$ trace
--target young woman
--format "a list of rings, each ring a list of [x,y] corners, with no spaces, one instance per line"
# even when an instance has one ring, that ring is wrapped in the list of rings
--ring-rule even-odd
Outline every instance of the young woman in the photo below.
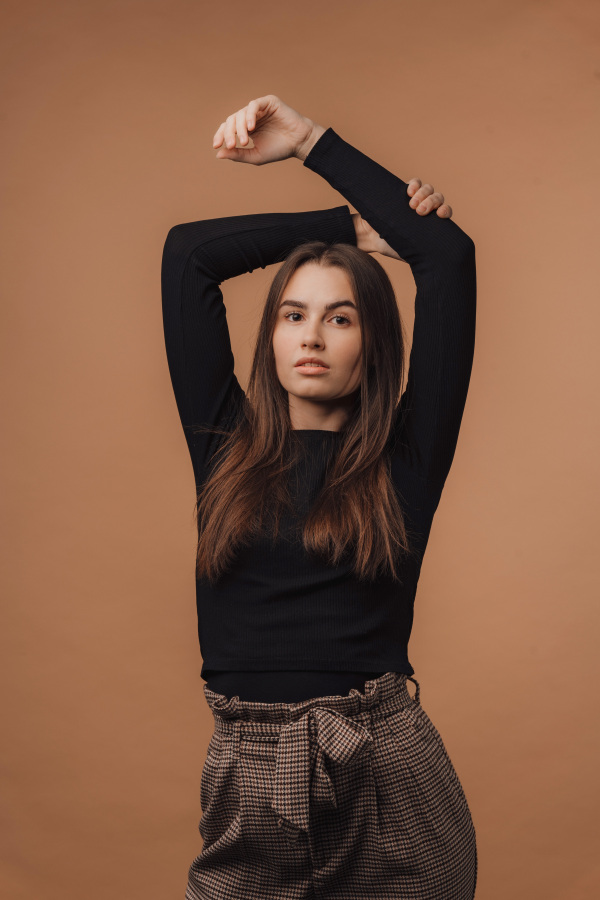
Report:
[[[164,331],[171,379],[195,474],[198,533],[196,588],[204,693],[215,720],[200,785],[202,850],[188,870],[187,900],[360,900],[472,900],[477,878],[476,836],[466,797],[440,735],[420,703],[420,689],[407,654],[417,584],[430,529],[454,455],[471,373],[475,341],[476,279],[474,242],[451,220],[451,210],[431,186],[413,178],[409,185],[342,139],[331,127],[325,129],[268,94],[227,117],[214,136],[217,157],[258,165],[296,157],[354,204],[296,213],[262,213],[196,221],[171,227],[164,246],[162,273]],[[235,376],[221,281],[275,263],[281,263],[267,294],[246,394]],[[404,331],[391,282],[373,252],[408,262],[416,284],[415,319],[406,390]]]

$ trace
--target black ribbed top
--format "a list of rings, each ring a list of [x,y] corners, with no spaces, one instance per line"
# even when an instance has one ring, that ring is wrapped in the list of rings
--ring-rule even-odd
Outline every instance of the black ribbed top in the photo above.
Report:
[[[240,699],[290,702],[314,695],[314,671],[323,673],[319,695],[341,693],[380,672],[391,671],[414,674],[407,651],[412,625],[415,594],[431,526],[455,452],[473,363],[476,310],[475,242],[451,219],[418,215],[410,206],[406,183],[342,139],[329,127],[304,159],[304,166],[320,175],[347,200],[411,267],[416,286],[414,329],[407,384],[403,394],[390,469],[418,555],[402,563],[401,585],[386,576],[375,582],[358,582],[348,565],[331,566],[309,557],[301,546],[283,538],[275,544],[265,536],[240,552],[232,568],[213,587],[205,580],[196,580],[198,631],[203,662],[201,674],[214,690],[240,694]],[[357,244],[349,206],[331,208],[291,213],[264,213],[224,217],[176,225],[168,232],[162,258],[162,303],[167,358],[177,406],[192,461],[197,488],[204,483],[219,436],[191,433],[196,424],[234,422],[244,395],[236,376],[223,298],[219,285],[226,279],[283,261],[292,248],[305,241],[316,240]],[[321,487],[328,454],[334,452],[339,432],[298,429],[302,445],[297,511],[301,516]],[[281,536],[294,523],[282,521]],[[287,684],[287,698],[274,686]]]

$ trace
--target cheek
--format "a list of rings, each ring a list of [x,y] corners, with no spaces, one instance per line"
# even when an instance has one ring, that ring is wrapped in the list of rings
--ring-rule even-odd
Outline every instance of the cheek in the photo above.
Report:
[[[277,331],[275,331],[273,335],[272,342],[272,346],[274,355],[276,360],[280,354],[280,346],[281,342]]]
[[[354,339],[354,340],[346,342],[344,346],[340,348],[340,355],[343,360],[345,366],[349,369],[355,369],[359,367],[361,363],[362,343],[360,339]]]
[[[290,349],[287,345],[284,334],[276,329],[273,334],[272,345],[276,366],[278,369],[285,367],[287,361],[289,356]]]

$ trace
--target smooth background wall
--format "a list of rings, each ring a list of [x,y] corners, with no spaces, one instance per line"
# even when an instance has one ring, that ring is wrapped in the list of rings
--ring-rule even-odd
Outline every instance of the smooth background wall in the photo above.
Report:
[[[164,239],[173,224],[217,216],[334,207],[346,200],[296,159],[261,167],[216,160],[211,137],[226,116],[268,92],[341,136],[405,179],[417,176],[444,193],[460,226],[476,241],[478,273],[477,339],[472,379],[455,459],[433,526],[417,596],[410,652],[425,707],[444,739],[470,801],[480,849],[477,900],[588,900],[600,889],[597,848],[598,516],[598,309],[600,10],[592,0],[474,2],[271,2],[212,4],[179,1],[4,2],[2,6],[2,472],[2,824],[0,894],[9,900],[183,899],[190,861],[201,850],[199,780],[213,721],[202,693],[194,592],[194,476],[172,394],[162,335],[160,269]],[[223,283],[238,377],[245,387],[262,303],[276,266]],[[407,264],[377,256],[392,278],[411,335],[415,284]]]

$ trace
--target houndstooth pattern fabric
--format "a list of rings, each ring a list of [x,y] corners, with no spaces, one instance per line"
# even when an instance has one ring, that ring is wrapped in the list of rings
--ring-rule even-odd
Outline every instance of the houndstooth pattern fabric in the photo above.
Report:
[[[314,698],[293,704],[245,702],[203,689],[216,723],[201,776],[200,790],[202,851],[190,865],[185,900],[387,900],[474,900],[477,877],[476,834],[465,794],[441,737],[421,705],[419,681],[403,674],[388,672],[345,695]],[[417,685],[414,697],[408,692],[407,679]]]

